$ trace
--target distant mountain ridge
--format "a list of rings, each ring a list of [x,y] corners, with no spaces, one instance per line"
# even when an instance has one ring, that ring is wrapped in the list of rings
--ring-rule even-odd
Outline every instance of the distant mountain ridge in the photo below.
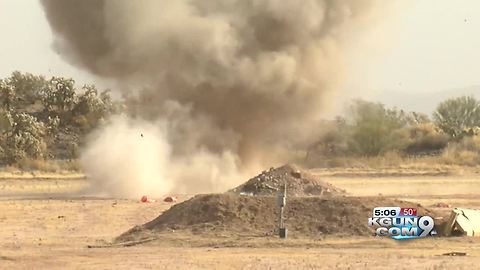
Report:
[[[375,98],[372,98],[372,101],[380,102],[384,104],[388,107],[395,107],[409,111],[414,111],[424,113],[430,116],[434,110],[435,110],[439,103],[447,99],[462,96],[473,96],[478,99],[480,99],[480,86],[471,86],[469,87],[456,89],[452,89],[436,92],[407,93],[396,91],[384,91]]]

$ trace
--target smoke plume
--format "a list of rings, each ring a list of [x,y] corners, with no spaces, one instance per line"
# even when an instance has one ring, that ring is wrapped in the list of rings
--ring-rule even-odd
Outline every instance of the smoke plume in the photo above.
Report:
[[[208,0],[146,0],[142,1],[118,0],[42,0],[46,16],[55,34],[54,48],[69,62],[98,76],[116,81],[124,94],[135,97],[136,101],[128,105],[129,115],[116,117],[94,134],[82,158],[87,173],[91,177],[95,187],[112,195],[131,196],[146,192],[153,193],[214,191],[223,190],[238,182],[249,169],[288,161],[293,149],[309,140],[317,127],[313,125],[326,106],[329,92],[334,91],[343,74],[342,44],[351,29],[368,22],[376,5],[370,0],[304,0]]]

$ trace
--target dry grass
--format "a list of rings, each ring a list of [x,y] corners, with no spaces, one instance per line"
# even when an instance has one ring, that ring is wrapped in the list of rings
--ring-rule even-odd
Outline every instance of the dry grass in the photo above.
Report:
[[[80,172],[81,172],[81,167],[78,160],[54,160],[32,159],[24,159],[13,165],[6,166],[1,168],[1,172],[12,173],[30,173],[34,172],[51,173]]]
[[[0,269],[7,269],[366,269],[476,269],[480,262],[480,240],[475,238],[458,238],[428,239],[405,242],[369,237],[326,238],[318,240],[304,239],[293,239],[281,240],[274,238],[255,237],[206,238],[199,235],[180,234],[176,231],[168,234],[162,240],[133,247],[124,247],[89,249],[87,245],[103,244],[131,227],[151,220],[172,205],[163,202],[144,204],[134,200],[116,199],[86,199],[79,196],[61,199],[46,198],[31,199],[25,198],[0,200],[0,239]],[[349,184],[355,196],[367,191],[373,194],[389,190],[417,196],[418,202],[428,206],[436,201],[435,197],[429,197],[427,202],[419,191],[431,192],[441,181],[442,191],[456,190],[461,193],[472,191],[471,183],[460,187],[456,177],[444,178],[419,178],[398,180],[394,178],[366,179],[354,187],[355,182],[351,179],[339,179],[338,183]],[[477,196],[462,197],[454,194],[447,202],[460,207],[480,207],[480,201]],[[437,256],[450,251],[467,251],[469,256],[461,258]],[[14,181],[19,191],[24,189],[24,184],[35,180],[23,181]],[[41,189],[40,185],[47,184],[48,181],[36,181]],[[398,185],[406,188],[399,192]],[[405,181],[412,181],[406,186]]]
[[[379,169],[397,167],[419,169],[432,168],[444,170],[449,170],[453,168],[460,171],[477,170],[480,168],[480,135],[472,136],[468,136],[459,141],[450,141],[447,145],[445,135],[437,132],[430,126],[418,126],[417,129],[411,131],[414,135],[409,144],[410,151],[389,151],[376,156],[358,156],[343,154],[343,156],[316,155],[312,155],[305,160],[300,161],[308,167],[339,168],[364,168]],[[415,153],[417,152],[423,155],[411,155],[406,153]],[[434,151],[426,151],[429,149],[439,149]]]
[[[452,172],[474,170],[480,169],[480,136],[474,136],[472,137],[467,137],[459,142],[452,142],[445,148],[441,154],[435,155],[415,156],[407,155],[398,151],[389,151],[381,155],[370,157],[353,156],[323,157],[319,157],[314,161],[306,161],[304,152],[295,153],[293,160],[308,167],[339,168],[362,168],[367,169],[406,168],[422,170],[429,169]],[[82,172],[82,168],[78,160],[44,160],[26,159],[18,162],[16,165],[0,168],[0,171],[13,173],[20,172],[43,172],[47,173],[70,172]],[[420,141],[423,143],[425,138],[431,139],[428,132]]]
[[[384,169],[392,169],[396,168],[401,169],[437,171],[441,171],[452,174],[470,172],[477,173],[480,169],[480,138],[469,138],[468,140],[450,144],[440,155],[420,156],[410,156],[401,154],[397,152],[388,152],[382,155],[371,157],[353,157],[349,156],[345,157],[326,158],[321,161],[321,167],[326,168],[346,169],[350,168],[379,170]]]
[[[480,136],[475,136],[471,137],[467,137],[459,142],[449,144],[442,154],[441,161],[447,164],[451,164],[469,166],[476,166],[480,164]]]
[[[374,169],[397,168],[426,169],[450,169],[455,166],[444,161],[442,156],[420,156],[416,157],[412,156],[406,156],[402,155],[397,152],[388,152],[385,154],[380,156],[370,157],[340,157],[328,159],[324,159],[325,168],[353,168]]]

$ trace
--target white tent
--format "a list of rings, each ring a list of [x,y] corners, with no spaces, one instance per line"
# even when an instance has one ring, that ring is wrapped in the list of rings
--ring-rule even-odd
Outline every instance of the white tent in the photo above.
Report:
[[[458,235],[475,236],[480,236],[480,210],[469,209],[461,208],[456,208],[452,211],[448,220],[446,221],[444,229],[444,236]]]

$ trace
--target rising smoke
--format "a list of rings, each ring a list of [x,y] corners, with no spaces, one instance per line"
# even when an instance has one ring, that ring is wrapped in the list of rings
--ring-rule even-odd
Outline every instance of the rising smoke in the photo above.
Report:
[[[310,139],[315,122],[324,110],[329,92],[334,91],[342,77],[343,66],[342,51],[345,36],[355,27],[368,21],[375,7],[371,0],[208,0],[145,0],[141,1],[121,0],[42,0],[46,16],[55,34],[54,48],[69,62],[98,76],[116,81],[123,92],[135,97],[138,102],[129,105],[129,115],[116,117],[94,134],[82,157],[85,168],[97,189],[113,195],[132,196],[146,192],[151,193],[221,191],[237,183],[249,169],[286,162],[292,150]]]

